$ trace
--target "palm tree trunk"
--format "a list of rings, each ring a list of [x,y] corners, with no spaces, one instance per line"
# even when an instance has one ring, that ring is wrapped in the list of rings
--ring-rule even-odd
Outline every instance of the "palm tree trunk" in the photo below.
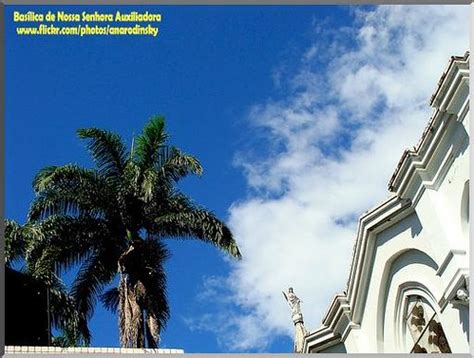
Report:
[[[119,292],[119,326],[121,346],[127,348],[144,348],[147,341],[149,348],[155,348],[158,346],[160,330],[159,322],[154,314],[149,312],[146,302],[149,300],[144,283],[140,279],[140,271],[136,268],[141,266],[142,242],[137,240],[120,256],[118,269],[120,277]]]
[[[146,329],[146,335],[148,346],[148,348],[158,348],[160,337],[159,330],[159,326],[157,321],[155,317],[148,312],[147,313],[147,318],[145,327]]]
[[[145,329],[144,310],[142,306],[143,298],[145,291],[143,284],[133,277],[133,265],[137,264],[133,258],[136,253],[136,247],[132,244],[121,256],[119,260],[119,272],[120,276],[119,293],[119,326],[121,346],[125,348],[145,348]],[[138,242],[134,244],[142,244]]]
[[[145,323],[143,315],[143,310],[139,303],[139,298],[137,294],[138,285],[132,285],[127,274],[121,274],[119,289],[119,321],[120,341],[123,348],[145,348]]]

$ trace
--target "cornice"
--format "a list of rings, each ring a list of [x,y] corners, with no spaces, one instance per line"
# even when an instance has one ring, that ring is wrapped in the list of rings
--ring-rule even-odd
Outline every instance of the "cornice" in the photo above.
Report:
[[[417,171],[423,171],[427,164],[437,145],[448,128],[450,120],[454,119],[459,112],[461,105],[468,108],[469,82],[469,51],[463,57],[453,56],[450,61],[446,70],[440,80],[436,91],[430,101],[430,105],[434,107],[434,112],[427,125],[418,144],[412,149],[405,150],[388,184],[389,191],[400,195],[405,191],[408,184]],[[466,103],[459,104],[459,98],[467,98]],[[464,108],[464,114],[467,108]]]

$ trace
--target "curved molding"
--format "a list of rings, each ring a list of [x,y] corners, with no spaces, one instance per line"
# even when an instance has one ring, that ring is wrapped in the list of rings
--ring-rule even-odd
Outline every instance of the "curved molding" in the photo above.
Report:
[[[438,266],[434,260],[427,254],[418,248],[411,247],[400,250],[392,255],[386,262],[383,271],[382,278],[382,282],[386,282],[387,286],[381,286],[379,292],[377,312],[377,337],[379,352],[384,351],[384,346],[379,343],[385,341],[385,323],[387,311],[387,307],[386,306],[389,299],[390,291],[392,289],[393,277],[399,270],[395,267],[396,262],[411,254],[417,255],[412,257],[408,264],[402,268],[407,270],[411,264],[417,264],[427,266],[432,270],[433,276],[435,276]],[[399,290],[409,284],[405,283],[395,289]],[[428,290],[422,283],[416,283],[419,286],[428,291]],[[430,293],[432,302],[436,302],[435,297]],[[414,286],[415,284],[413,280],[410,287]]]
[[[399,334],[400,320],[403,316],[399,316],[400,294],[408,289],[416,289],[425,291],[427,300],[434,309],[437,305],[437,299],[441,294],[441,286],[440,278],[436,274],[439,267],[435,260],[424,250],[420,247],[413,247],[400,250],[394,253],[387,259],[381,280],[384,284],[380,285],[377,301],[378,303],[378,308],[376,316],[377,352],[408,352],[402,349],[397,338],[391,339],[386,337],[395,337]],[[423,282],[416,278],[417,274],[423,278]]]
[[[395,336],[395,339],[397,346],[402,348],[400,353],[409,353],[404,339],[406,332],[406,326],[404,322],[404,318],[409,297],[415,295],[424,298],[433,309],[439,317],[440,315],[440,309],[434,296],[426,286],[419,282],[413,281],[402,283],[398,288],[396,298],[396,303],[393,320]]]

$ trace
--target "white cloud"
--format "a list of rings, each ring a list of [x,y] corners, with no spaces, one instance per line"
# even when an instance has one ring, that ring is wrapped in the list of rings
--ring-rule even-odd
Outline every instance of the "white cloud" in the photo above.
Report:
[[[253,107],[248,118],[254,134],[267,144],[267,153],[238,153],[236,163],[244,170],[249,188],[249,197],[233,204],[230,210],[230,223],[245,259],[232,265],[231,275],[218,284],[229,289],[230,300],[222,303],[220,311],[200,321],[199,329],[209,329],[220,321],[218,331],[227,350],[265,350],[277,335],[293,335],[292,321],[281,291],[291,285],[303,301],[302,307],[307,328],[312,330],[317,328],[334,294],[343,290],[347,280],[358,217],[387,196],[387,182],[404,149],[416,144],[431,113],[428,100],[451,55],[462,55],[469,45],[469,6],[381,6],[369,11],[355,10],[355,28],[343,28],[339,34],[316,24],[314,41],[301,55],[296,72],[283,84],[282,69],[278,69],[278,86],[286,86],[289,95],[283,100],[269,100]],[[326,64],[322,71],[316,62]]]

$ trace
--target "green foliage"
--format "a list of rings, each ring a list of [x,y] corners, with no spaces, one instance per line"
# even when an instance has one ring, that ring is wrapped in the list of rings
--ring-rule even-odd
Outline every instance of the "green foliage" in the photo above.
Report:
[[[79,138],[89,140],[87,148],[96,164],[98,173],[109,178],[118,178],[122,175],[128,155],[127,151],[120,137],[116,134],[96,128],[86,128],[77,130]]]
[[[68,338],[69,345],[88,345],[90,342],[90,333],[87,327],[87,322],[84,316],[76,309],[76,305],[73,298],[68,294],[67,289],[53,268],[54,264],[50,261],[46,260],[36,260],[34,255],[39,253],[35,249],[40,243],[44,243],[52,232],[48,229],[52,219],[41,223],[28,223],[22,226],[11,220],[5,220],[5,248],[6,265],[10,267],[12,263],[16,260],[22,259],[26,260],[27,265],[24,273],[31,276],[35,279],[45,283],[49,292],[50,298],[50,306],[51,318],[53,326],[62,331],[64,337]],[[41,256],[45,255],[41,252]]]
[[[229,228],[211,212],[197,205],[175,187],[178,181],[191,174],[201,176],[204,170],[196,158],[168,145],[164,118],[158,115],[149,121],[135,141],[135,147],[129,153],[118,135],[101,129],[89,128],[78,130],[79,138],[86,140],[86,146],[96,165],[96,169],[87,169],[72,165],[46,167],[37,174],[33,182],[36,195],[29,210],[29,222],[23,229],[10,222],[8,229],[11,237],[7,255],[7,263],[24,253],[31,272],[48,280],[52,284],[64,269],[80,264],[80,268],[72,285],[70,296],[78,316],[74,318],[71,330],[81,332],[84,342],[88,342],[86,319],[90,318],[98,299],[109,309],[119,311],[119,325],[122,347],[143,347],[147,341],[149,347],[157,347],[160,334],[170,316],[166,295],[166,277],[163,264],[169,255],[161,239],[168,237],[184,239],[193,238],[212,244],[235,258],[242,257]],[[117,274],[121,277],[119,286],[104,293],[104,289],[113,281]],[[22,245],[24,237],[33,238],[27,246]],[[59,345],[72,337],[67,335],[57,341]]]

